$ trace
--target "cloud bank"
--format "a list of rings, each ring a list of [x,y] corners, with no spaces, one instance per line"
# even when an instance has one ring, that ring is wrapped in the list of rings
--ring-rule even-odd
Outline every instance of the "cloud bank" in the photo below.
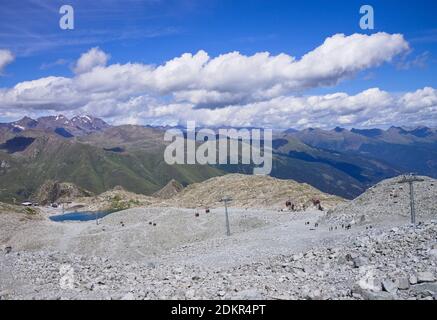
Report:
[[[110,56],[98,48],[93,48],[80,56],[73,69],[74,77],[49,77],[19,83],[13,87],[0,89],[0,111],[12,115],[20,112],[35,113],[46,111],[72,113],[86,112],[112,120],[116,123],[137,123],[174,124],[187,120],[195,120],[208,125],[232,124],[236,126],[251,125],[255,126],[286,127],[349,125],[381,125],[400,120],[421,123],[435,117],[436,105],[436,89],[425,88],[399,96],[392,95],[377,88],[367,90],[351,97],[344,92],[321,96],[303,96],[306,90],[320,87],[333,86],[361,71],[378,66],[409,50],[409,45],[400,34],[377,33],[372,35],[354,34],[349,36],[338,34],[328,38],[318,47],[299,58],[284,54],[272,55],[267,52],[262,52],[249,56],[234,52],[211,57],[204,51],[184,54],[157,66],[139,63],[113,64],[107,65]]]

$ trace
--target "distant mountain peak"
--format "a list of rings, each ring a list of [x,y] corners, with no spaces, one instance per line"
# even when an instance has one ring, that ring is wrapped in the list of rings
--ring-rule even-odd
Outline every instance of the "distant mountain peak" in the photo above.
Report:
[[[24,116],[24,117],[17,121],[14,122],[27,121],[35,121],[35,120],[27,116]]]
[[[392,126],[387,130],[390,131],[397,131],[401,133],[407,132],[408,131],[403,128],[399,126]]]
[[[426,137],[433,135],[434,132],[433,131],[431,128],[424,126],[420,126],[422,127],[417,127],[416,129],[409,131],[409,133],[417,137],[425,138]]]
[[[402,135],[412,135],[421,138],[425,138],[429,136],[432,136],[434,133],[433,129],[430,128],[425,126],[419,126],[414,128],[398,127],[393,126],[388,129],[388,132],[393,132],[393,131],[397,132]]]
[[[71,119],[71,122],[76,126],[86,130],[97,130],[97,131],[110,127],[110,125],[103,120],[89,115],[77,115]]]
[[[24,117],[19,120],[10,123],[0,124],[4,128],[9,128],[10,131],[14,133],[19,133],[23,131],[31,129],[36,130],[50,131],[59,135],[65,138],[69,138],[75,136],[80,136],[105,129],[111,126],[103,120],[89,115],[81,115],[73,117],[71,120],[62,114],[57,115],[43,116],[35,120],[27,116]]]
[[[356,129],[354,128],[350,130],[352,131],[350,132],[361,135],[366,137],[373,138],[380,136],[383,134],[383,130],[379,129]]]
[[[96,118],[95,118],[89,115],[78,115],[74,117],[70,120],[74,122],[79,121],[87,121],[89,122],[93,120],[94,119],[98,119]]]
[[[37,125],[38,123],[39,122],[27,116],[26,116],[21,119],[17,121],[11,123],[11,124],[14,128],[19,130],[22,131],[26,129],[28,129],[35,128]]]
[[[286,130],[285,129],[284,133],[294,133],[298,132],[298,130],[293,128],[290,128]]]
[[[12,123],[19,123],[24,122],[35,121],[37,121],[27,116],[24,116],[24,117],[19,120],[18,120]]]

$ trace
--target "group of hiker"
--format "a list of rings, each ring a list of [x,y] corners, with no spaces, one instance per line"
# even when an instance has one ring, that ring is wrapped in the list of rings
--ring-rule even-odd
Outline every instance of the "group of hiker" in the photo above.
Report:
[[[291,201],[290,199],[286,201],[285,206],[286,204],[286,208],[290,211],[296,212],[297,211],[305,211],[311,204],[319,210],[322,211],[324,210],[321,204],[321,203],[320,199],[314,198],[312,198],[309,202],[302,204],[300,207]]]

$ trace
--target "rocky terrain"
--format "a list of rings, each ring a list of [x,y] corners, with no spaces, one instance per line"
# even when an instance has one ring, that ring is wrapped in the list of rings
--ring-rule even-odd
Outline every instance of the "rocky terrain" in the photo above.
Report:
[[[56,202],[65,202],[72,201],[80,197],[89,197],[93,194],[86,190],[76,186],[76,185],[72,183],[53,181],[55,180],[47,180],[38,190],[35,195],[32,196],[32,199],[36,202],[42,205],[45,205]]]
[[[77,193],[78,197],[51,197],[60,200],[72,200],[73,204],[66,207],[75,209],[79,206],[84,210],[100,210],[125,209],[144,206],[155,207],[167,207],[201,209],[223,207],[221,200],[225,195],[232,195],[232,201],[228,202],[230,207],[243,208],[277,210],[290,210],[286,206],[287,200],[291,203],[296,211],[302,211],[308,208],[315,208],[312,200],[320,200],[323,209],[332,208],[345,200],[339,197],[326,194],[308,185],[289,180],[283,180],[270,177],[235,174],[229,174],[223,176],[210,179],[203,182],[191,184],[185,188],[173,178],[161,189],[151,196],[147,196],[130,192],[119,186],[96,196],[92,196],[88,193]],[[55,192],[48,192],[46,187],[42,189],[41,195],[51,195]],[[61,185],[73,185],[65,183]]]
[[[292,180],[286,180],[278,179],[267,176],[260,176],[236,174],[230,174],[218,177],[215,177],[200,183],[195,183],[188,186],[183,190],[175,195],[170,202],[170,204],[188,208],[209,207],[222,207],[221,199],[226,196],[232,198],[231,206],[242,208],[259,208],[280,209],[285,208],[286,201],[290,201],[295,207],[297,211],[312,206],[312,199],[317,199],[321,201],[322,205],[327,208],[331,208],[344,200],[342,198],[326,194],[305,183],[298,183]]]
[[[36,224],[43,220],[43,216],[41,215],[39,210],[34,208],[17,206],[3,203],[0,202],[0,248],[9,242],[14,235],[27,227],[31,227]]]
[[[52,299],[200,299],[395,299],[437,299],[437,225],[434,221],[425,223],[416,229],[404,227],[361,233],[357,236],[347,237],[342,242],[332,246],[323,246],[300,253],[279,255],[273,258],[257,260],[251,263],[228,267],[212,267],[199,264],[193,265],[185,264],[183,259],[173,264],[120,262],[97,256],[91,258],[72,254],[42,251],[36,252],[17,252],[3,253],[0,257],[1,274],[0,295],[2,299],[16,298],[21,299],[33,298]]]
[[[341,204],[333,210],[330,211],[326,218],[327,223],[339,223],[350,224],[374,222],[380,219],[386,219],[389,215],[396,216],[410,217],[410,200],[409,185],[404,183],[398,183],[404,178],[400,176],[394,178],[385,180],[372,187],[360,196],[352,201]],[[437,180],[424,176],[417,177],[424,180],[414,183],[415,210],[418,217],[423,216],[437,217]]]
[[[322,193],[309,186],[265,177],[230,175],[187,187],[168,200],[131,194],[119,187],[98,196],[84,198],[95,203],[122,203],[137,201],[133,207],[107,215],[98,221],[74,222],[54,222],[47,219],[47,212],[28,214],[18,207],[5,207],[0,217],[1,238],[0,247],[0,299],[294,299],[437,299],[437,222],[434,215],[436,206],[433,180],[427,179],[417,185],[419,215],[417,228],[410,226],[408,213],[394,210],[388,199],[407,200],[395,180],[385,181],[351,203]],[[220,187],[233,197],[228,210],[231,236],[226,236],[224,207],[218,200]],[[296,205],[311,203],[303,210],[284,210],[287,200],[296,201]],[[316,195],[325,209],[340,204],[327,213],[311,204]],[[345,224],[353,217],[367,216],[365,223]],[[181,206],[171,206],[179,201]]]
[[[184,187],[177,181],[174,179],[172,179],[161,189],[152,195],[158,198],[164,199],[168,199],[173,197],[177,194],[182,191]]]
[[[91,211],[104,211],[108,210],[110,211],[114,210],[114,211],[144,206],[159,205],[159,199],[149,196],[133,193],[126,190],[122,186],[117,186],[112,189],[95,196],[84,196],[75,198],[71,208],[67,208],[66,210],[71,211],[71,209],[77,209]]]

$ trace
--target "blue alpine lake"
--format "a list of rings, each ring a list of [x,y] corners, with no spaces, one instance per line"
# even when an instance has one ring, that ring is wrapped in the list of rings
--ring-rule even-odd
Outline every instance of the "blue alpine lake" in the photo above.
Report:
[[[95,212],[91,211],[83,211],[81,212],[72,212],[59,215],[52,216],[51,215],[50,220],[57,222],[70,221],[88,221],[102,218],[109,214],[115,212],[113,211],[99,211]]]

